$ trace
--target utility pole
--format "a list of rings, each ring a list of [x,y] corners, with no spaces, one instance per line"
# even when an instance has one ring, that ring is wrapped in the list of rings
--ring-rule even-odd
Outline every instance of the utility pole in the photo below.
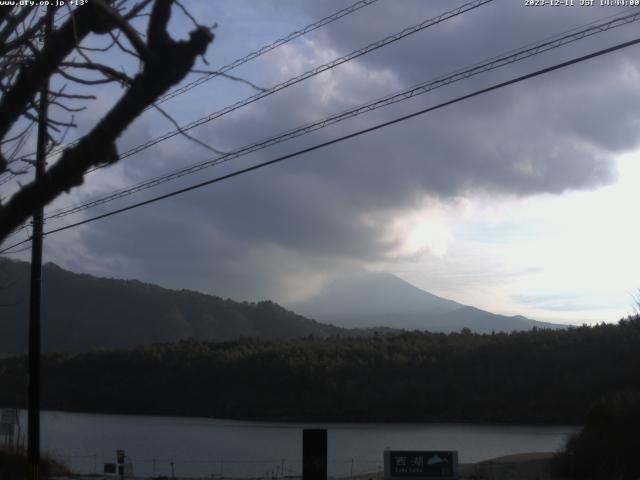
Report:
[[[40,317],[42,249],[43,215],[43,207],[39,207],[33,214],[33,221],[30,296],[29,331],[29,367],[28,400],[28,477],[31,480],[39,480],[40,448],[40,386],[41,338]],[[35,168],[35,177],[36,183],[40,182],[45,172],[46,162],[47,129],[48,117],[48,101],[49,81],[47,76],[40,91],[39,106],[37,146]],[[53,15],[54,11],[52,7],[45,7],[46,18],[42,40],[44,49],[53,26]]]

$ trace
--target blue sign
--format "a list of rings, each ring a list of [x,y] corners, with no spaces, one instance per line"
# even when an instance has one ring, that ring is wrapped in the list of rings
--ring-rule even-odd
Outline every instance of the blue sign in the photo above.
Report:
[[[457,478],[458,474],[458,460],[456,451],[385,451],[385,480],[404,479],[450,479]]]

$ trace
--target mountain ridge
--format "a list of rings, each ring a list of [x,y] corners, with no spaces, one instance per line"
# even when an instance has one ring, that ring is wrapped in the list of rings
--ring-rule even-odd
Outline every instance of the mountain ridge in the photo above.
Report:
[[[359,273],[340,276],[326,284],[317,295],[306,301],[289,304],[288,308],[296,311],[307,317],[346,328],[370,328],[384,326],[401,329],[414,329],[438,332],[449,332],[467,328],[478,333],[490,333],[494,331],[503,331],[526,330],[534,327],[545,328],[567,328],[563,325],[538,321],[519,315],[511,316],[496,314],[444,298],[421,289],[392,274],[383,272],[359,272]]]
[[[193,338],[220,341],[252,336],[270,339],[313,336],[322,337],[344,334],[344,330],[330,325],[324,325],[290,311],[271,301],[253,303],[236,301],[189,290],[171,290],[149,283],[100,277],[70,272],[50,262],[43,266],[42,325],[42,339],[43,351],[62,351],[77,352],[95,348],[131,347]],[[1,315],[0,320],[0,353],[18,353],[26,351],[27,341],[28,293],[29,263],[0,258],[0,285],[6,285],[0,292]]]
[[[380,292],[367,291],[366,284],[361,286],[360,298],[351,297],[353,305],[366,304],[368,314],[380,308],[383,313],[377,313],[378,322],[347,327],[335,324],[340,318],[332,319],[325,316],[304,316],[269,300],[258,302],[240,302],[186,289],[173,290],[141,281],[97,277],[89,274],[70,272],[49,261],[43,267],[42,322],[42,347],[44,352],[79,352],[95,348],[127,348],[190,339],[210,341],[225,341],[245,337],[265,339],[290,339],[306,337],[369,336],[378,333],[399,332],[403,329],[431,330],[437,332],[449,332],[469,328],[479,333],[524,330],[537,326],[544,328],[557,328],[552,324],[496,315],[425,292],[393,276],[395,289],[409,285],[394,301],[386,300],[387,312],[408,302],[412,296],[417,303],[402,314],[386,313],[374,302],[368,306],[369,299],[382,299]],[[29,263],[0,258],[0,354],[24,353],[27,349]],[[421,314],[415,305],[433,305],[430,315]],[[390,278],[386,274],[373,280],[377,282]]]

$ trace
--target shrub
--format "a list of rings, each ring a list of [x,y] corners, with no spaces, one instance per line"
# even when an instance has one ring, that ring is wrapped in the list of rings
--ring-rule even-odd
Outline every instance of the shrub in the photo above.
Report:
[[[0,449],[0,480],[22,480],[27,477],[27,460],[25,455],[14,450],[6,450]],[[46,478],[51,475],[67,475],[71,473],[69,469],[63,464],[48,457],[44,456],[41,463],[41,475]]]
[[[595,405],[590,411],[582,431],[570,438],[564,451],[557,455],[551,462],[552,473],[570,478],[602,480],[635,480],[640,477],[640,457],[637,453],[640,449],[640,391],[628,391],[616,395]]]

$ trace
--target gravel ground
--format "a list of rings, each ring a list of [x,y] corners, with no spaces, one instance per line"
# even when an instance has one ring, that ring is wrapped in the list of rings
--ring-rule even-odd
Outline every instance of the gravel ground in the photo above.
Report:
[[[506,456],[472,464],[460,464],[460,480],[564,480],[557,477],[552,477],[547,471],[547,463],[554,453],[540,452]],[[118,480],[119,477],[99,475],[66,477],[52,477],[48,480]],[[381,480],[379,472],[364,474],[352,477],[348,477],[334,480]],[[206,480],[192,478],[186,479],[178,478],[172,479],[165,477],[157,477],[168,480]],[[134,478],[125,477],[129,480],[150,480],[152,479],[138,477]],[[236,479],[240,480],[272,480],[270,479]]]

